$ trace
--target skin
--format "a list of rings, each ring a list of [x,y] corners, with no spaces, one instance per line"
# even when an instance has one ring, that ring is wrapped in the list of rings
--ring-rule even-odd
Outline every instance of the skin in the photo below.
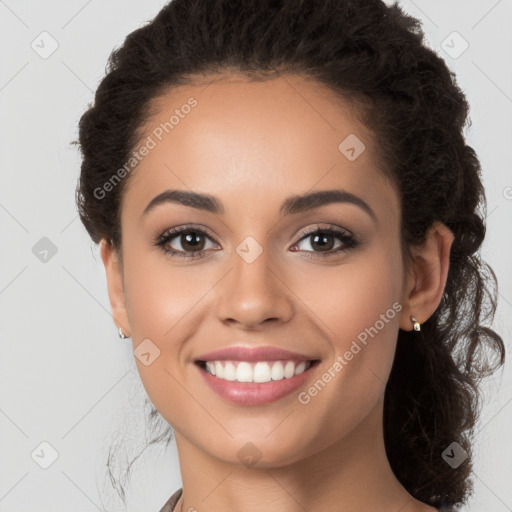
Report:
[[[218,77],[206,87],[204,81],[170,90],[154,104],[158,107],[146,128],[145,137],[193,95],[199,103],[140,163],[129,179],[121,204],[122,247],[119,254],[104,240],[100,244],[114,320],[132,338],[134,349],[148,337],[161,353],[148,367],[135,358],[144,387],[155,406],[175,430],[184,494],[175,510],[195,510],[255,512],[271,509],[284,512],[343,511],[419,512],[436,510],[413,498],[394,476],[385,453],[382,426],[384,389],[391,369],[399,329],[412,330],[411,315],[423,322],[430,317],[440,303],[448,271],[452,233],[441,223],[432,224],[424,245],[411,248],[413,261],[406,267],[400,249],[400,202],[394,186],[378,167],[376,147],[368,130],[353,118],[346,104],[325,86],[297,76],[283,76],[262,82],[251,82],[232,74]],[[309,387],[348,350],[358,334],[374,324],[396,302],[403,307],[307,405],[299,403],[296,392],[265,406],[240,406],[223,400],[206,385],[193,360],[209,351],[244,342],[248,346],[274,345],[320,359],[301,391]],[[278,210],[285,199],[312,191],[343,189],[363,199],[375,213],[375,220],[359,206],[348,203],[327,204],[309,211],[281,217]],[[204,255],[191,260],[165,254],[153,241],[168,229],[187,224],[206,230]],[[318,225],[323,229],[332,225],[352,232],[361,244],[323,259],[310,237],[299,238],[301,228],[312,229]],[[144,209],[153,198],[169,188],[210,194],[223,204],[225,213],[216,214],[173,203],[161,204],[143,216]],[[355,161],[349,161],[337,147],[350,134],[355,134],[367,147]],[[235,250],[247,236],[252,236],[264,251],[249,265]],[[248,442],[254,443],[262,457],[254,467],[245,467],[236,454]],[[172,248],[187,253],[182,235],[172,240]],[[333,237],[333,252],[344,243]]]

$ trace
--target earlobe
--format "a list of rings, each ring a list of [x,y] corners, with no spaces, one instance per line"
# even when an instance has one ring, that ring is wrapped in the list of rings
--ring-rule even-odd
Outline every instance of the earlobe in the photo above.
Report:
[[[422,245],[411,248],[412,261],[409,266],[406,289],[404,290],[402,314],[400,320],[400,328],[407,331],[414,329],[418,330],[415,321],[421,325],[433,314],[441,302],[448,276],[451,248],[454,238],[452,231],[443,223],[436,221],[430,227],[427,232],[425,241]],[[412,316],[416,321],[411,320]]]
[[[120,328],[127,338],[131,336],[125,302],[122,266],[118,256],[112,245],[104,238],[100,242],[100,254],[104,265],[106,276],[108,292],[114,322],[117,328]]]

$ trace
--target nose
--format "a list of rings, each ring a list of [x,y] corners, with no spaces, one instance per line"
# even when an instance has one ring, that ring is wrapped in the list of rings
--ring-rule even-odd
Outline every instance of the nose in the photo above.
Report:
[[[286,272],[282,271],[272,260],[267,251],[263,251],[254,261],[249,263],[235,252],[233,256],[231,269],[218,286],[215,306],[217,317],[224,323],[236,325],[241,328],[249,330],[255,330],[270,322],[278,324],[289,322],[294,313],[293,300],[292,302],[293,293],[286,284]]]

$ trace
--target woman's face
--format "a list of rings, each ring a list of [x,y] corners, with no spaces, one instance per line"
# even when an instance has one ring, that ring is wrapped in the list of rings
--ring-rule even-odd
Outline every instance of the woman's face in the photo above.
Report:
[[[399,326],[407,324],[401,306],[407,282],[400,247],[400,207],[396,191],[377,166],[376,149],[366,129],[351,116],[345,104],[323,85],[294,76],[255,83],[232,77],[208,84],[186,85],[171,91],[157,102],[158,111],[147,125],[141,144],[147,147],[124,192],[121,214],[122,244],[122,281],[125,310],[116,316],[132,335],[138,369],[150,399],[176,432],[177,441],[227,463],[252,464],[257,458],[260,467],[282,466],[314,454],[356,435],[371,438],[380,426],[385,385],[391,369]],[[231,347],[253,348],[270,347],[292,351],[294,355],[256,354],[252,360],[246,353],[205,357],[225,368],[227,358],[231,363],[227,378],[258,379],[262,382],[238,382],[207,374],[199,361],[204,354]],[[170,191],[209,196],[179,202]],[[292,377],[301,359],[315,362],[303,374]],[[268,383],[276,359],[281,359],[286,378],[277,369]],[[168,234],[170,229],[187,227],[188,234]],[[306,198],[320,192],[332,194],[316,200]],[[249,362],[237,373],[240,361]]]

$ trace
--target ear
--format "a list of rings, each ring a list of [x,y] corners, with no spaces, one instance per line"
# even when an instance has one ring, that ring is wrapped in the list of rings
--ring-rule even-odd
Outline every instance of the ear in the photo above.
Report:
[[[402,301],[403,308],[400,319],[400,328],[404,330],[409,331],[413,329],[413,324],[411,316],[417,319],[421,323],[425,322],[435,311],[440,304],[444,291],[448,274],[451,248],[454,236],[451,230],[441,222],[435,221],[427,231],[425,242],[420,246],[411,247],[412,261],[409,265]]]
[[[100,242],[100,254],[105,268],[108,292],[110,301],[113,319],[117,327],[121,327],[124,334],[129,337],[131,336],[127,313],[125,305],[122,266],[117,253],[109,242],[104,237]]]

